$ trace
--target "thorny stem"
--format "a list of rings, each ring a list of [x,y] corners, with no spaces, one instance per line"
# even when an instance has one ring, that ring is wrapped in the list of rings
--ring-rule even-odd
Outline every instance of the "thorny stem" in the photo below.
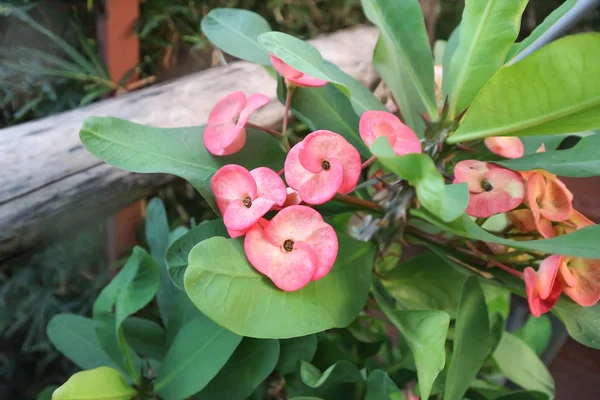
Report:
[[[336,193],[333,199],[334,200],[344,203],[358,206],[362,208],[379,212],[383,211],[383,208],[379,204],[375,202],[362,199],[352,196]]]
[[[483,253],[479,250],[469,241],[467,241],[466,244],[475,254],[485,260],[491,265],[498,267],[511,274],[519,278],[523,279],[523,274],[510,267],[505,265]]]
[[[373,155],[362,164],[362,169],[364,169],[369,166],[373,164],[377,159],[377,157]]]
[[[287,90],[286,97],[284,114],[283,118],[282,131],[284,143],[287,152],[290,150],[290,146],[289,141],[287,136],[287,132],[288,122],[291,105],[292,96],[295,89],[295,85],[288,85]]]
[[[282,137],[283,135],[282,133],[276,130],[258,125],[247,122],[246,125],[248,127],[266,132],[267,133],[277,137]]]

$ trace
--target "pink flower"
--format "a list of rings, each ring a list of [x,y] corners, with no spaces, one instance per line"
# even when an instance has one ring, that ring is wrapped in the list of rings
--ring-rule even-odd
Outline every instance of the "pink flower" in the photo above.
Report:
[[[242,236],[251,226],[255,224],[275,205],[283,205],[287,197],[285,184],[276,172],[266,167],[260,167],[250,171],[238,165],[231,164],[222,167],[214,175],[211,182],[211,188],[216,199],[217,205],[223,216],[224,223],[229,233],[232,238]]]
[[[325,130],[320,130],[307,135],[305,139],[293,147],[288,154],[284,166],[286,181],[291,188],[297,190],[302,200],[309,204],[322,204],[332,199],[336,192],[344,194],[351,192],[357,185],[362,167],[360,156],[357,150],[341,135]]]
[[[522,177],[517,173],[491,163],[474,160],[464,160],[456,164],[454,171],[455,177],[454,183],[460,183],[464,182],[468,183],[469,191],[470,192],[469,201],[466,211],[469,215],[480,218],[483,217],[489,217],[495,214],[507,212],[519,206],[523,201],[525,194],[525,185]]]
[[[246,255],[250,263],[261,273],[269,277],[277,287],[285,291],[296,291],[311,282],[322,278],[329,272],[337,257],[338,245],[337,235],[332,227],[326,223],[318,212],[308,206],[294,205],[281,210],[271,221],[261,220],[261,224],[255,224],[247,233],[244,245]]]
[[[600,260],[595,260],[579,258],[567,258],[560,271],[560,276],[564,293],[581,306],[594,306],[600,299]]]
[[[554,237],[556,234],[551,222],[561,222],[566,220],[572,215],[573,211],[572,203],[573,195],[559,179],[555,175],[542,172],[534,172],[528,176],[527,185],[527,204],[532,212],[537,229],[543,237],[548,238]]]
[[[298,205],[302,203],[302,200],[299,195],[297,191],[289,187],[286,189],[287,195],[287,197],[283,205],[279,207],[280,206],[275,206],[274,209],[277,210],[285,208],[294,205]]]
[[[328,81],[312,77],[301,72],[293,68],[272,54],[270,56],[271,62],[273,66],[277,71],[286,81],[286,83],[291,83],[297,86],[312,87],[318,87],[326,85]]]
[[[359,129],[360,135],[364,142],[369,146],[374,142],[376,138],[383,136],[387,138],[396,155],[403,155],[413,153],[422,153],[421,143],[415,133],[406,125],[401,122],[399,118],[392,114],[384,111],[365,111],[360,118]]]
[[[203,138],[204,144],[207,149],[212,155],[223,156],[234,154],[243,148],[246,140],[246,132],[244,127],[250,117],[251,113],[269,103],[269,97],[262,94],[253,94],[247,100],[244,92],[238,91],[228,95],[219,101],[212,110],[209,115]]]
[[[538,317],[552,309],[558,300],[562,291],[562,287],[559,279],[557,279],[557,275],[564,260],[560,255],[552,255],[542,261],[537,272],[531,267],[525,268],[523,277],[525,281],[527,297],[531,313],[536,317]]]
[[[524,145],[519,137],[503,136],[499,137],[489,137],[484,140],[484,144],[490,151],[503,157],[510,158],[518,158],[523,156],[524,152]]]

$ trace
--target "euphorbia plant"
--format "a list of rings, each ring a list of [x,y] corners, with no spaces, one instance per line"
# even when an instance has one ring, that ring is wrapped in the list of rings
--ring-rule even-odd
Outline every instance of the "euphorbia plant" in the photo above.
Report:
[[[514,44],[527,1],[467,0],[461,24],[448,41],[434,81],[434,61],[417,0],[362,0],[365,14],[381,31],[373,56],[374,65],[389,89],[390,109],[358,82],[322,57],[314,46],[286,34],[272,31],[262,17],[243,10],[219,9],[211,11],[202,22],[203,32],[225,53],[263,65],[278,81],[278,97],[285,106],[282,131],[246,123],[252,111],[266,104],[265,94],[235,92],[216,103],[205,127],[157,129],[113,118],[90,118],[81,131],[82,142],[93,154],[117,167],[137,172],[173,173],[190,181],[223,218],[205,223],[173,243],[165,258],[170,277],[204,315],[235,334],[258,339],[287,339],[350,326],[347,331],[364,339],[397,329],[401,337],[376,351],[370,361],[327,363],[325,374],[306,362],[299,365],[300,378],[286,375],[290,393],[329,396],[332,390],[325,383],[367,382],[367,390],[357,384],[355,398],[388,398],[406,383],[399,371],[411,371],[422,399],[435,394],[447,399],[504,397],[552,398],[554,382],[531,348],[516,336],[504,331],[510,292],[527,298],[534,317],[552,311],[563,321],[574,339],[599,349],[600,249],[597,245],[600,228],[572,207],[573,195],[557,176],[582,177],[600,175],[600,156],[595,149],[600,137],[589,131],[600,127],[600,33],[573,35],[550,43],[521,59],[576,2],[569,0],[522,42]],[[305,138],[296,137],[287,130],[289,112],[313,129]],[[512,393],[492,382],[498,371],[529,392]],[[574,149],[557,150],[566,134],[582,137]],[[430,251],[412,258],[401,258],[407,245]],[[328,105],[327,110],[313,106],[316,101]]]

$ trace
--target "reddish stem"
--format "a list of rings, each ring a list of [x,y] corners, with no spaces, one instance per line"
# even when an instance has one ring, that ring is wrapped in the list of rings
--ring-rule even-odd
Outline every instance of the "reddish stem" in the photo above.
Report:
[[[258,125],[247,122],[246,126],[251,128],[263,131],[274,136],[281,137],[284,135],[280,132],[276,130]]]
[[[362,169],[364,169],[369,166],[373,164],[377,159],[377,157],[375,156],[371,156],[370,158],[365,161],[362,165]]]

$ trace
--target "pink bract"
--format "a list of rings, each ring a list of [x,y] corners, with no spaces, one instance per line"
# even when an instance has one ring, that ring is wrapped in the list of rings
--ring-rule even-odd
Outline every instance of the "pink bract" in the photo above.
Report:
[[[223,215],[223,221],[231,237],[241,236],[264,215],[276,205],[283,205],[287,196],[285,184],[277,173],[265,167],[260,167],[250,171],[238,165],[230,164],[219,169],[212,178],[211,188],[216,199],[217,206]]]
[[[211,154],[219,156],[224,156],[233,154],[242,149],[246,141],[246,136],[245,125],[253,112],[269,103],[269,97],[262,94],[254,94],[247,98],[243,92],[237,91],[226,96],[217,103],[210,113],[208,118],[208,122],[204,131],[203,140],[205,146]]]
[[[594,260],[579,258],[571,258],[566,262],[561,270],[561,281],[563,281],[563,289],[564,293],[581,306],[594,306],[600,299],[600,260]]]
[[[556,255],[552,255],[542,261],[537,272],[531,267],[524,268],[524,277],[528,301],[531,313],[536,317],[540,317],[542,314],[546,313],[555,305],[559,298],[562,290],[560,282],[557,278],[558,271],[564,261],[563,257]]]
[[[518,158],[523,156],[524,152],[524,145],[519,137],[503,136],[498,137],[489,137],[484,140],[484,144],[490,151],[503,157],[510,158]]]
[[[289,186],[297,191],[303,201],[309,204],[322,204],[332,199],[337,192],[344,194],[351,192],[356,186],[360,176],[362,165],[359,153],[345,138],[340,135],[330,131],[320,130],[309,134],[304,140],[293,147],[288,154],[284,166],[286,180]]]
[[[310,282],[323,278],[330,271],[337,257],[338,247],[337,235],[332,227],[323,221],[322,216],[315,210],[307,206],[295,205],[283,209],[269,222],[263,219],[261,224],[255,224],[247,233],[244,244],[245,252],[250,263],[261,273],[269,277],[277,287],[285,291],[294,291],[300,289]]]
[[[297,86],[312,87],[318,87],[326,85],[328,81],[316,78],[305,74],[293,68],[287,64],[277,57],[271,54],[270,56],[271,62],[273,66],[282,77],[289,83],[291,83]]]
[[[496,214],[510,211],[519,206],[523,201],[525,194],[525,187],[523,179],[520,175],[512,171],[490,163],[474,160],[467,160],[457,163],[454,171],[455,175],[454,183],[467,183],[470,191],[469,202],[466,211],[469,215],[480,218],[489,217]]]
[[[420,141],[416,135],[408,126],[401,122],[399,118],[392,114],[384,111],[365,111],[360,118],[359,129],[360,135],[364,142],[369,146],[374,142],[376,138],[383,136],[387,138],[396,155],[401,155],[413,153],[422,153]]]

